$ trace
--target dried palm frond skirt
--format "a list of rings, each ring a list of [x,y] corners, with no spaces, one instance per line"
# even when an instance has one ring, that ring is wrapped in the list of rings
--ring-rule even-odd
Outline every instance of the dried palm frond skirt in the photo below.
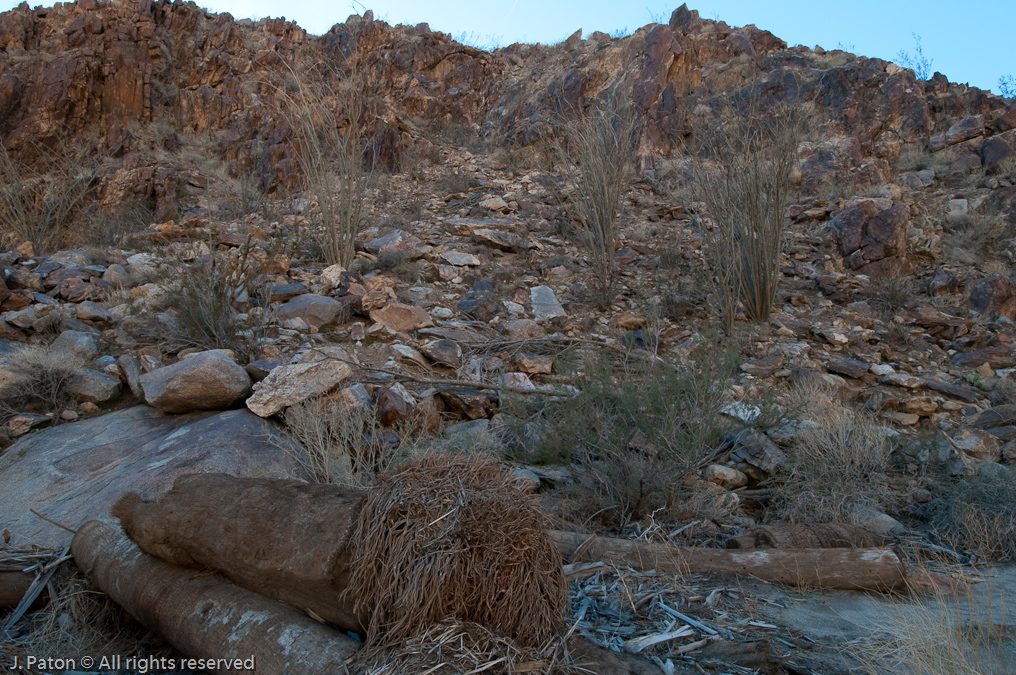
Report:
[[[351,568],[347,597],[354,598],[361,616],[368,616],[367,644],[380,648],[398,645],[431,630],[434,623],[447,619],[474,623],[507,637],[523,648],[544,645],[560,630],[567,606],[567,587],[557,547],[549,535],[546,518],[535,496],[526,491],[523,483],[493,460],[445,456],[426,457],[386,476],[367,492],[350,540]]]

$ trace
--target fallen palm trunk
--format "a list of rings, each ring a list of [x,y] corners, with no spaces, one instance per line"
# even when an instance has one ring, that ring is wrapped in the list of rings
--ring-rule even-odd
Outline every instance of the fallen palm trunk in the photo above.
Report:
[[[906,570],[899,558],[888,548],[840,549],[710,549],[681,547],[602,537],[584,534],[553,531],[551,535],[557,543],[563,557],[571,562],[598,561],[645,570],[653,569],[668,573],[724,573],[755,576],[766,581],[801,587],[877,591],[903,590],[907,588]]]
[[[567,602],[567,588],[555,543],[551,539],[536,497],[528,493],[521,482],[493,461],[425,457],[365,491],[271,479],[243,479],[210,473],[179,477],[172,490],[155,503],[143,503],[135,497],[121,500],[114,509],[128,535],[147,553],[177,565],[220,571],[238,585],[316,615],[343,628],[365,633],[372,645],[397,641],[449,616],[499,630],[524,646],[541,645],[562,626]]]
[[[124,502],[116,508],[128,533],[145,552],[176,564],[220,571],[237,584],[303,610],[308,610],[345,629],[363,631],[367,623],[355,607],[355,600],[344,593],[351,577],[350,534],[365,492],[361,490],[270,479],[243,479],[214,474],[200,474],[178,478],[172,490],[156,503]],[[883,548],[834,549],[784,549],[728,550],[687,548],[597,537],[590,542],[580,559],[629,565],[636,568],[689,573],[728,573],[750,575],[773,582],[796,586],[866,590],[897,590],[906,587],[906,570],[893,551]],[[554,532],[553,537],[563,557],[570,560],[589,535]]]
[[[24,596],[32,585],[35,575],[18,571],[8,571],[0,570],[0,608],[12,608],[18,606]]]
[[[146,553],[178,566],[217,570],[240,586],[302,610],[309,610],[329,622],[351,631],[362,632],[366,623],[355,610],[355,600],[344,596],[351,574],[349,540],[365,491],[276,479],[235,478],[222,474],[197,474],[178,477],[172,489],[156,503],[143,503],[132,494],[115,505],[113,511],[132,540]]]
[[[885,539],[854,525],[841,523],[824,523],[820,524],[783,524],[758,526],[740,535],[730,538],[724,548],[733,549],[777,548],[782,549],[843,548],[876,548],[884,545]]]
[[[250,667],[235,668],[235,660],[253,660],[253,669],[262,675],[339,672],[340,665],[354,653],[360,643],[318,623],[296,610],[225,582],[213,575],[199,575],[142,553],[113,521],[90,521],[82,526],[74,537],[71,549],[76,563],[99,588],[147,628],[158,634],[189,658],[219,660],[203,665],[213,672],[230,673]],[[196,665],[177,664],[180,668],[205,669]]]

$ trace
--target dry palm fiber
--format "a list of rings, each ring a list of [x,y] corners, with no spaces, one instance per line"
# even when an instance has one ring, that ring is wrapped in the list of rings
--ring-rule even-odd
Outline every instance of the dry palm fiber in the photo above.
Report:
[[[546,519],[534,495],[526,493],[522,483],[493,460],[446,457],[427,457],[388,475],[367,491],[350,542],[351,555],[348,597],[355,598],[357,610],[369,615],[367,641],[376,646],[395,645],[440,620],[451,617],[476,623],[506,635],[525,648],[543,644],[561,627],[567,604],[567,588],[557,547],[548,534]]]
[[[403,641],[395,648],[384,650],[366,650],[361,661],[367,675],[418,675],[423,672],[438,675],[463,675],[482,672],[492,675],[514,675],[518,673],[571,673],[570,667],[561,664],[564,643],[557,635],[541,648],[522,648],[506,637],[474,623],[446,619],[430,626]]]

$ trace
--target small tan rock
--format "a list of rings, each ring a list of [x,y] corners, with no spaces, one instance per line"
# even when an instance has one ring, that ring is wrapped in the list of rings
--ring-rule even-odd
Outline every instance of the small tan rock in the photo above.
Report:
[[[706,467],[703,471],[703,477],[707,480],[728,489],[734,489],[748,484],[748,477],[742,472],[734,468],[717,464],[713,464]]]
[[[368,314],[374,322],[379,323],[398,333],[406,333],[417,329],[434,326],[433,321],[423,308],[393,302],[388,304],[383,308],[372,311]]]

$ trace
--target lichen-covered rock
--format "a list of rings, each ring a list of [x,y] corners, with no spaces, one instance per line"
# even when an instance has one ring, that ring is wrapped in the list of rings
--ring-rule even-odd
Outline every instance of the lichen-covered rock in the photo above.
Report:
[[[260,382],[254,386],[254,393],[246,402],[247,407],[256,414],[262,417],[269,417],[282,411],[286,408],[308,399],[326,394],[353,375],[350,365],[337,361],[319,361],[320,362],[294,364],[275,368]]]

